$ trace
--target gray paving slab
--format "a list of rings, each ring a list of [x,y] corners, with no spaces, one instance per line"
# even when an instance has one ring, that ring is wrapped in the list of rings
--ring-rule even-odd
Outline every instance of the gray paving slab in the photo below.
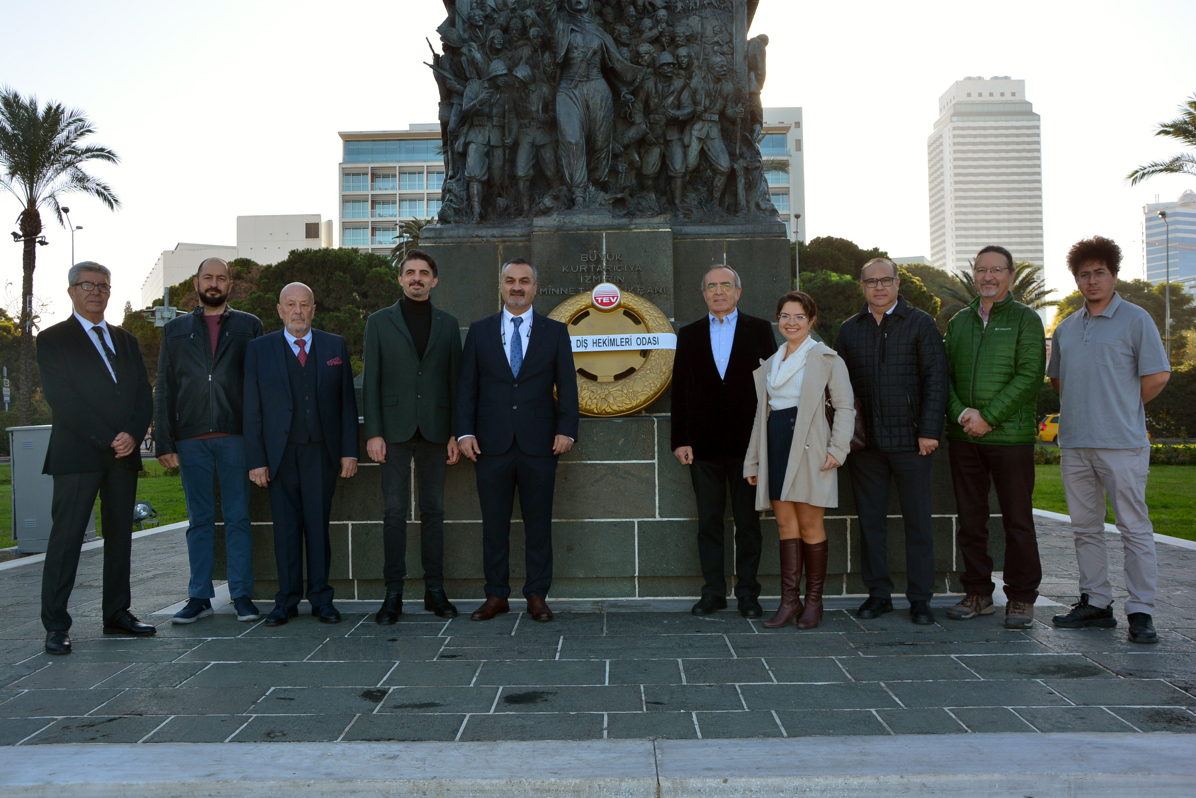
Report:
[[[379,625],[368,619],[363,623],[357,625],[348,632],[348,637],[382,637],[386,638],[412,636],[419,637],[432,637],[442,635],[450,621],[438,618],[433,621],[428,621],[423,618],[414,620],[405,615],[394,625]]]
[[[1047,681],[1047,685],[1075,703],[1081,705],[1112,706],[1185,706],[1196,707],[1196,698],[1164,681],[1152,680],[1115,680],[1109,683],[1080,681]]]
[[[351,663],[331,662],[261,662],[213,663],[191,677],[186,683],[185,688],[290,687],[356,687],[373,688],[396,666],[394,662],[376,662],[364,661]]]
[[[257,715],[231,738],[231,742],[252,743],[334,742],[339,739],[354,719],[356,715],[338,714],[279,716],[277,715]]]
[[[1040,683],[1027,680],[1010,681],[970,681],[902,682],[884,683],[894,696],[906,707],[1061,706],[1066,706],[1070,703],[1055,691]]]
[[[85,715],[119,695],[123,690],[95,688],[97,689],[41,689],[25,691],[0,704],[0,717],[24,717],[79,716]]]
[[[692,712],[654,712],[652,713],[607,713],[607,739],[657,739],[661,738],[680,739],[697,739],[698,733]]]
[[[844,635],[836,634],[806,635],[737,634],[726,637],[737,657],[812,657],[857,656],[858,652],[848,641]]]
[[[168,715],[194,713],[202,709],[202,714],[238,714],[246,712],[265,692],[265,688],[203,687],[173,688],[127,688],[101,708],[104,715]]]
[[[803,683],[844,682],[852,680],[836,660],[828,657],[818,658],[795,658],[780,656],[767,656],[764,660],[778,683]],[[860,659],[857,657],[849,657],[842,661]]]
[[[57,721],[52,718],[9,718],[0,723],[0,746],[11,746],[19,743],[26,738]]]
[[[423,714],[428,713],[442,714],[447,713],[489,713],[494,704],[500,688],[490,687],[460,687],[414,686],[391,689],[389,696],[378,709],[379,713]]]
[[[687,684],[768,683],[774,683],[771,673],[761,658],[741,658],[732,660],[688,659],[681,662]]]
[[[137,743],[169,718],[160,716],[159,717],[102,717],[66,718],[58,720],[26,741],[23,745],[33,745],[95,743]]]
[[[1171,732],[1196,733],[1196,713],[1189,709],[1166,707],[1115,707],[1110,710],[1120,718],[1126,721],[1142,732]]]
[[[170,662],[178,659],[199,645],[201,641],[167,640],[133,640],[123,639],[112,641],[100,639],[92,642],[74,643],[70,658],[73,663],[89,662],[93,663],[114,662],[122,663],[143,662]],[[48,664],[56,660],[56,656],[44,653],[44,642],[37,648],[38,654],[31,661]]]
[[[178,687],[209,666],[207,662],[133,662],[98,684],[99,687],[121,688],[126,687],[155,688]]]
[[[938,655],[916,657],[884,655],[865,657],[845,657],[838,660],[843,669],[855,680],[860,682],[895,681],[959,680],[977,679],[981,678],[951,656]]]
[[[644,705],[648,711],[693,711],[730,710],[741,711],[745,709],[735,685],[711,684],[697,685],[646,685],[642,688]]]
[[[818,626],[809,630],[798,630],[794,621],[783,627],[766,627],[763,622],[772,616],[776,609],[776,605],[765,601],[765,613],[762,619],[749,621],[753,631],[760,634],[777,635],[796,635],[804,637],[820,634],[835,634],[847,632],[861,632],[867,630],[862,626],[863,622],[856,619],[848,612],[844,610],[826,610]]]
[[[565,685],[606,685],[607,662],[603,660],[539,661],[505,661],[493,660],[483,664],[473,684],[482,685],[544,685],[548,686]]]
[[[434,661],[405,661],[396,663],[382,684],[384,686],[467,686],[473,682],[483,663],[476,661],[453,659],[448,660],[438,659]]]
[[[951,710],[951,714],[967,727],[970,732],[982,734],[1007,733],[1028,733],[1033,731],[1032,727],[1016,713],[1012,710],[1004,707],[993,708],[955,708]]]
[[[331,661],[354,662],[364,660],[382,661],[387,660],[429,660],[434,658],[444,645],[446,639],[435,637],[421,637],[399,638],[395,640],[370,637],[359,638],[334,638],[327,641],[309,656],[309,661]]]
[[[1079,654],[1048,654],[1023,656],[961,656],[958,661],[985,679],[1003,680],[1010,679],[1070,679],[1115,678],[1111,672]]]
[[[272,689],[258,700],[251,709],[252,713],[269,715],[280,714],[326,714],[349,715],[369,713],[376,711],[389,694],[389,688],[359,687],[346,688],[336,687],[281,687]]]
[[[1109,711],[1096,707],[1038,707],[1034,708],[1018,708],[1013,711],[1033,726],[1037,731],[1045,733],[1066,733],[1073,732],[1085,734],[1102,733],[1122,733],[1134,730],[1132,726]]]
[[[168,722],[158,728],[143,741],[149,743],[221,743],[228,739],[244,725],[251,720],[251,716],[241,715],[179,715],[170,718]]]
[[[782,730],[773,711],[739,711],[718,712],[695,712],[699,728],[704,739],[719,739],[777,737],[783,736]]]
[[[894,734],[964,734],[969,731],[946,710],[941,708],[925,708],[921,709],[877,710],[877,715]]]
[[[42,661],[28,660],[18,664],[0,665],[0,688],[4,688],[16,681],[24,678],[48,666],[51,663]]]
[[[788,737],[826,737],[887,735],[891,733],[880,720],[875,712],[868,710],[775,710]],[[854,741],[849,745],[858,746]]]
[[[455,741],[466,718],[465,714],[364,714],[359,716],[344,734],[343,740],[355,742],[406,742]]]
[[[518,714],[470,715],[459,738],[463,741],[489,741],[522,740],[530,741],[601,740],[604,735],[604,717],[602,713],[578,713],[552,712],[543,714]]]
[[[81,663],[60,661],[54,663],[12,683],[8,689],[90,688],[104,681],[115,674],[129,667],[131,663]]]
[[[560,639],[525,640],[524,638],[496,638],[485,644],[483,638],[449,638],[435,659],[440,660],[460,659],[465,660],[548,660],[557,659],[560,648]],[[580,653],[566,658],[571,659],[591,659],[598,658],[585,653]]]
[[[609,660],[608,681],[609,685],[632,684],[681,684],[680,659],[664,659],[662,660]]]
[[[1160,678],[1169,679],[1176,678],[1183,679],[1191,676],[1196,658],[1188,654],[1141,654],[1132,652],[1113,654],[1087,654],[1087,659],[1112,671],[1117,675],[1130,678],[1151,679]]]
[[[609,686],[599,687],[579,686],[537,687],[516,686],[502,688],[495,711],[504,712],[611,712],[642,711],[644,707],[640,688],[633,686]]]
[[[626,635],[726,634],[731,633],[755,633],[752,623],[732,611],[706,616],[694,616],[687,613],[671,612],[618,613],[609,615],[606,625],[606,634],[615,636]]]
[[[314,654],[324,640],[317,639],[258,638],[253,640],[245,639],[216,639],[204,641],[178,658],[184,661],[213,662],[249,662],[302,661]]]
[[[768,685],[744,685],[738,688],[749,709],[771,710],[820,709],[861,709],[894,708],[901,706],[881,684],[790,684]]]
[[[733,654],[727,643],[725,636],[713,634],[686,634],[668,636],[642,637],[625,635],[615,636],[570,636],[565,638],[561,647],[561,658],[580,659],[657,659],[680,658],[731,658]]]

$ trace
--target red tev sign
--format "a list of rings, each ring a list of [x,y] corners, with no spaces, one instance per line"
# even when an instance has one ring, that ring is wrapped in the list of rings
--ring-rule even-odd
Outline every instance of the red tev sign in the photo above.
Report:
[[[594,305],[599,309],[605,311],[613,310],[619,305],[621,298],[620,290],[614,285],[610,283],[601,283],[593,289],[591,298]]]

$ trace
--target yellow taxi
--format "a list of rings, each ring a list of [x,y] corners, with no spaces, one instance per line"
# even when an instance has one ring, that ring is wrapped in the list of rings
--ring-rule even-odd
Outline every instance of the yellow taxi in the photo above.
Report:
[[[1039,425],[1038,439],[1049,444],[1055,442],[1058,436],[1059,418],[1059,413],[1047,415]]]

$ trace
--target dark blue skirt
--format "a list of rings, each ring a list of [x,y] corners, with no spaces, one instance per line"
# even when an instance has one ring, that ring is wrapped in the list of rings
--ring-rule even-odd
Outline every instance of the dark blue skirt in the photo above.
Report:
[[[793,439],[798,407],[781,410],[772,410],[768,418],[768,448],[769,496],[772,501],[781,501],[783,489]]]

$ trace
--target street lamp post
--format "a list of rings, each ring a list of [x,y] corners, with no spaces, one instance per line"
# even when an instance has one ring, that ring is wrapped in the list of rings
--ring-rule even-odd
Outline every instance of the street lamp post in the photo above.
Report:
[[[83,230],[82,226],[74,226],[69,217],[69,207],[63,206],[61,209],[63,213],[66,217],[71,234],[71,266],[74,266],[75,262],[75,249],[74,236],[75,230]]]
[[[1170,272],[1169,268],[1170,262],[1169,223],[1166,212],[1160,210],[1157,215],[1164,221],[1166,228],[1166,281],[1165,304],[1165,329],[1166,349],[1169,364],[1171,360],[1170,323]]]

